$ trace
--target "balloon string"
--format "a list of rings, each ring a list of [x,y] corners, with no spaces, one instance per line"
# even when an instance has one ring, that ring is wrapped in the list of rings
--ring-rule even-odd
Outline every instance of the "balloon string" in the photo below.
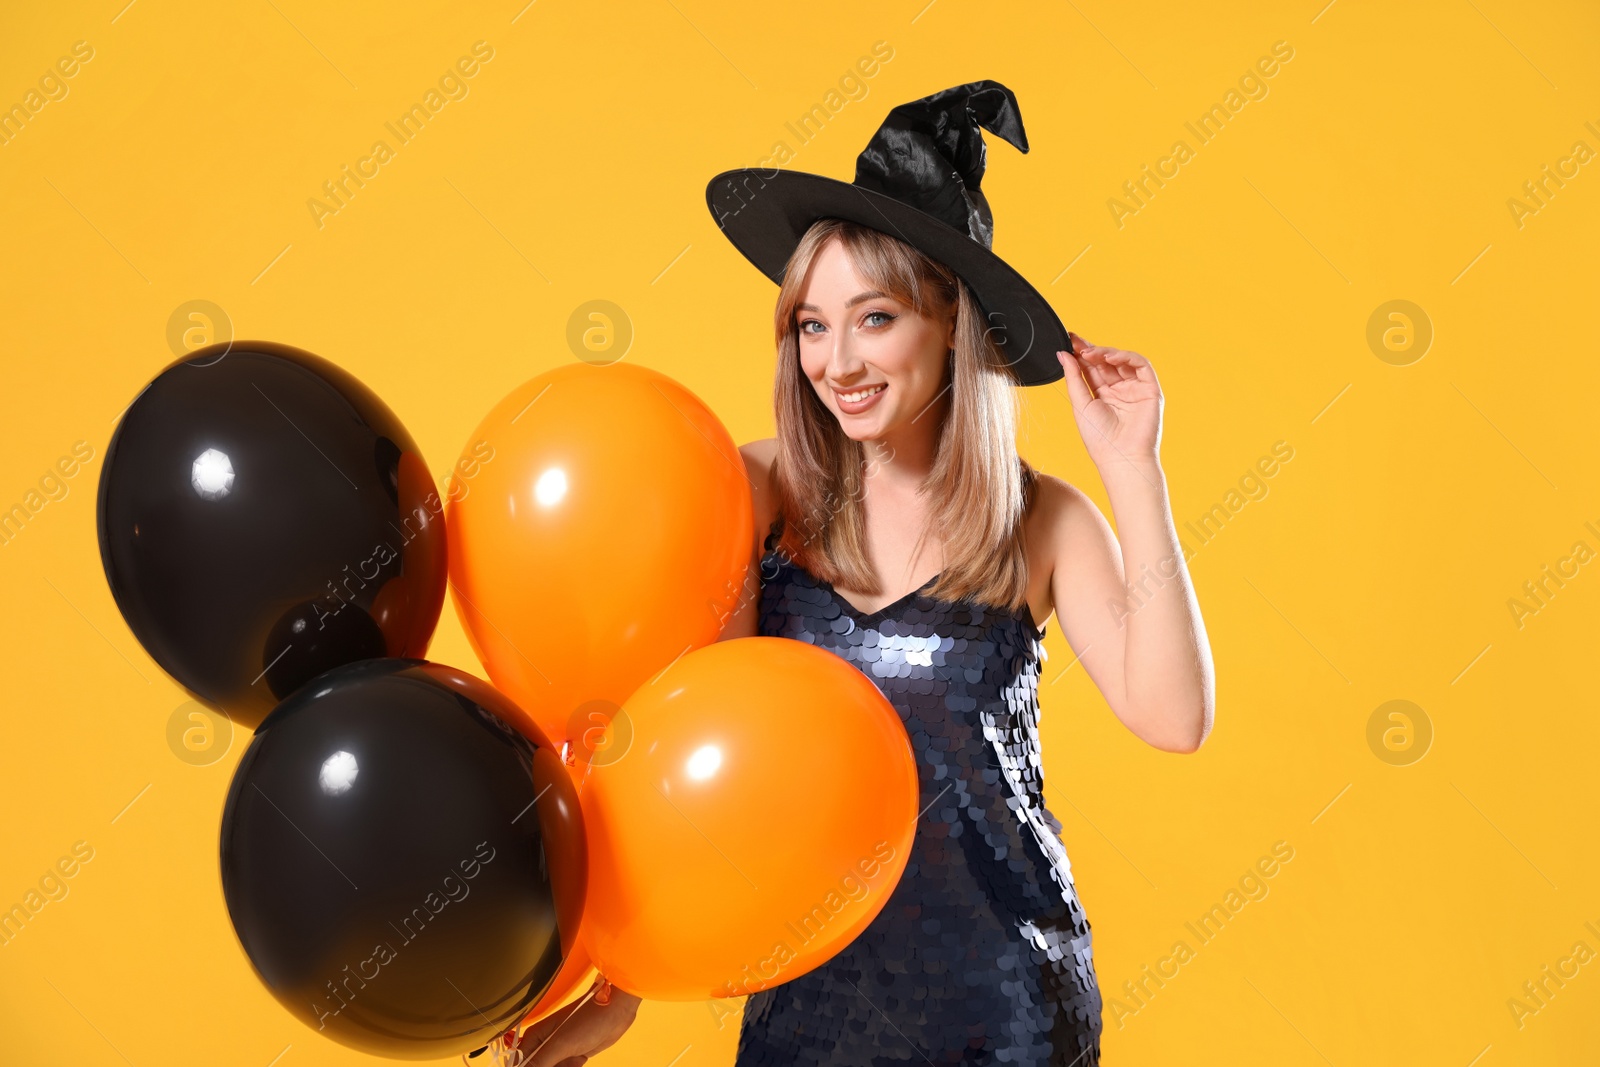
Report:
[[[600,975],[588,992],[575,1004],[565,1018],[538,1045],[528,1049],[520,1048],[520,1042],[524,1031],[520,1031],[515,1027],[497,1036],[489,1047],[495,1061],[503,1067],[519,1067],[546,1045],[565,1024],[591,999],[604,990],[609,992],[610,983]],[[510,1051],[510,1057],[502,1059],[501,1051]],[[471,1060],[463,1053],[463,1063],[472,1064]],[[609,994],[606,999],[598,1002],[603,1004],[609,1002]]]

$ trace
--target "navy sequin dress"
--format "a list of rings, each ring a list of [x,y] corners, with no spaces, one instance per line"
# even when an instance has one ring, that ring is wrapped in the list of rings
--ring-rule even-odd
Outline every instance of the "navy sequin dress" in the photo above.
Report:
[[[1037,688],[1043,636],[1025,605],[1013,613],[925,596],[932,582],[874,613],[864,614],[776,549],[782,518],[770,531],[762,561],[759,634],[803,640],[845,658],[869,676],[901,714],[918,763],[922,810],[905,873],[879,915],[842,953],[806,974],[751,995],[745,1003],[735,1067],[810,1065],[865,1067],[894,1064],[1023,1065],[1027,1067],[1095,1067],[1099,1061],[1101,998],[1092,959],[1091,929],[1077,896],[1058,822],[1043,804]]]

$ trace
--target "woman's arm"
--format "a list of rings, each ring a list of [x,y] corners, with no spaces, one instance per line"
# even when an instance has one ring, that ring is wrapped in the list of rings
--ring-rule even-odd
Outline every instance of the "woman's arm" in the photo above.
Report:
[[[764,543],[776,514],[769,484],[770,468],[775,454],[776,438],[769,438],[742,445],[740,450],[752,487],[753,517],[753,541],[749,566],[735,606],[724,622],[718,641],[742,637],[756,636],[758,632],[761,579],[759,564],[765,552]]]
[[[1153,747],[1175,752],[1194,752],[1210,733],[1214,716],[1214,671],[1206,632],[1175,529],[1158,452],[1162,396],[1151,366],[1136,353],[1090,345],[1074,336],[1074,354],[1060,353],[1080,433],[1105,485],[1122,544],[1091,500],[1066,482],[1045,475],[1041,502],[1046,506],[1047,557],[1054,561],[1050,592],[1066,638],[1120,721]]]

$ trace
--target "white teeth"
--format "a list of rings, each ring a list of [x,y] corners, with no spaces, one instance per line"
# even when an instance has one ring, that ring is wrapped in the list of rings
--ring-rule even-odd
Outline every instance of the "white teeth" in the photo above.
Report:
[[[886,386],[882,385],[878,385],[869,389],[847,394],[839,394],[840,398],[843,402],[854,403],[865,399],[882,390]]]

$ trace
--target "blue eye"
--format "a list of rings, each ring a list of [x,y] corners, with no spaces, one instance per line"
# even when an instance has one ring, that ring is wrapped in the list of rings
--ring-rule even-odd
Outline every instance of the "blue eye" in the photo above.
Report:
[[[888,321],[892,321],[896,317],[885,312],[875,310],[867,313],[864,318],[869,319],[876,317],[881,317]],[[888,324],[885,321],[884,325]]]

